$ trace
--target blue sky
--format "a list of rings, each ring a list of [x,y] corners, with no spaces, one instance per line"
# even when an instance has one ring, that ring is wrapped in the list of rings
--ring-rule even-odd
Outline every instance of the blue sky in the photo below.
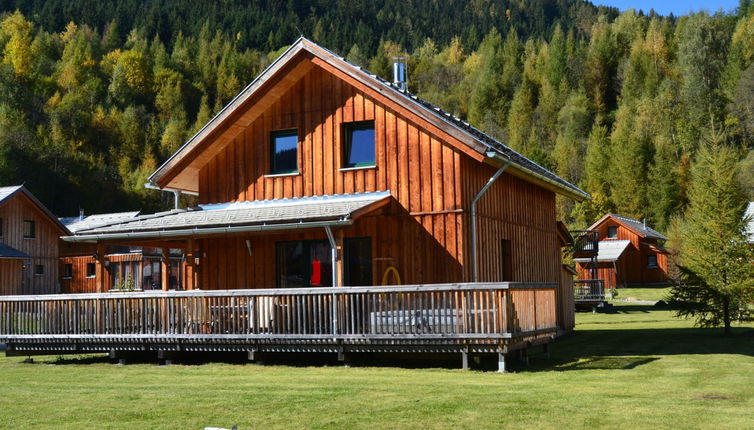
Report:
[[[618,7],[621,11],[630,8],[640,9],[645,11],[645,13],[654,8],[657,13],[664,15],[672,13],[677,16],[686,14],[692,11],[707,10],[713,13],[721,8],[727,12],[738,6],[739,0],[639,0],[592,0],[596,4]]]

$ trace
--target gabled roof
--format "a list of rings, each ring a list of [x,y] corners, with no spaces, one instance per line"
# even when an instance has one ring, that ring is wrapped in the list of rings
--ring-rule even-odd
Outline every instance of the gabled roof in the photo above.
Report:
[[[630,244],[630,240],[606,240],[604,241],[600,241],[598,245],[598,249],[597,262],[610,262],[618,260],[622,254]],[[574,261],[579,262],[589,262],[590,258],[575,258]]]
[[[271,230],[289,230],[315,227],[349,225],[359,216],[383,206],[390,200],[390,191],[378,192],[308,197],[257,201],[233,202],[203,205],[197,207],[139,216],[126,221],[109,225],[78,230],[74,236],[64,237],[63,241],[82,242],[99,240],[136,239],[154,239],[168,237],[203,237],[232,233]]]
[[[508,172],[577,200],[583,200],[591,198],[587,193],[460,119],[347,61],[343,58],[303,37],[298,40],[242,91],[223,109],[149,177],[149,184],[162,189],[175,189],[193,192],[198,192],[197,180],[199,165],[196,159],[206,151],[209,157],[215,153],[209,148],[222,138],[229,141],[249,123],[251,118],[243,117],[242,113],[258,107],[258,115],[275,100],[274,96],[262,97],[276,85],[292,85],[316,64],[350,83],[357,83],[366,89],[370,95],[389,105],[393,105],[410,113],[411,120],[420,122],[434,133],[452,143],[457,141],[465,152],[494,165],[511,162]]]
[[[19,185],[13,186],[0,187],[0,204],[21,192],[23,194],[29,199],[59,228],[61,229],[64,234],[69,234],[70,232],[66,226],[44,205],[23,185]]]
[[[748,221],[746,229],[747,234],[749,243],[754,244],[754,202],[749,202],[743,218],[748,218]]]
[[[0,242],[0,259],[28,259],[32,257],[25,253]]]
[[[631,218],[611,213],[608,213],[599,220],[589,227],[589,230],[594,230],[605,221],[610,218],[643,238],[657,239],[662,240],[668,240],[665,236],[648,226],[644,222]]]
[[[84,217],[62,217],[58,219],[73,233],[82,230],[90,229],[96,227],[102,227],[127,221],[136,217],[139,215],[140,211],[133,211],[129,212],[110,213],[89,215]]]

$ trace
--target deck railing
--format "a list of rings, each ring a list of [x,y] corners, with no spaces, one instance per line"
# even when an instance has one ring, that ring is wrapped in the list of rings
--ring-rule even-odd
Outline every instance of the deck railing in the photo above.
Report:
[[[398,286],[200,291],[133,292],[31,296],[0,296],[0,340],[39,339],[84,339],[105,336],[151,339],[162,337],[189,337],[247,339],[348,340],[376,341],[390,339],[497,340],[557,330],[554,284],[496,283]]]
[[[590,304],[595,304],[605,301],[605,296],[604,281],[599,279],[583,279],[574,281],[574,299],[577,304],[583,303]]]

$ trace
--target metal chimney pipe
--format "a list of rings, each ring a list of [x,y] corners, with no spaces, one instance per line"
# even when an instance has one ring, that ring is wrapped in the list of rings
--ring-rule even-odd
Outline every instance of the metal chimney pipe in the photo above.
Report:
[[[393,57],[394,62],[393,65],[393,84],[397,87],[402,91],[406,91],[407,89],[406,65],[405,61],[405,57]]]

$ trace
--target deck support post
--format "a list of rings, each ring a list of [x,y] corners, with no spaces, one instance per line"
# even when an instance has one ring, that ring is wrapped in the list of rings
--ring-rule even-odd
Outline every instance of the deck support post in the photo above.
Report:
[[[170,286],[169,285],[170,264],[169,259],[170,255],[169,248],[161,248],[161,275],[162,291],[168,291]]]
[[[252,348],[247,350],[247,360],[251,362],[255,362],[256,361],[255,354],[257,350],[255,349],[257,348]]]
[[[505,355],[502,351],[498,351],[498,373],[506,373],[506,366]]]
[[[465,348],[461,351],[462,365],[462,369],[465,370],[469,370],[468,349],[469,348]]]

